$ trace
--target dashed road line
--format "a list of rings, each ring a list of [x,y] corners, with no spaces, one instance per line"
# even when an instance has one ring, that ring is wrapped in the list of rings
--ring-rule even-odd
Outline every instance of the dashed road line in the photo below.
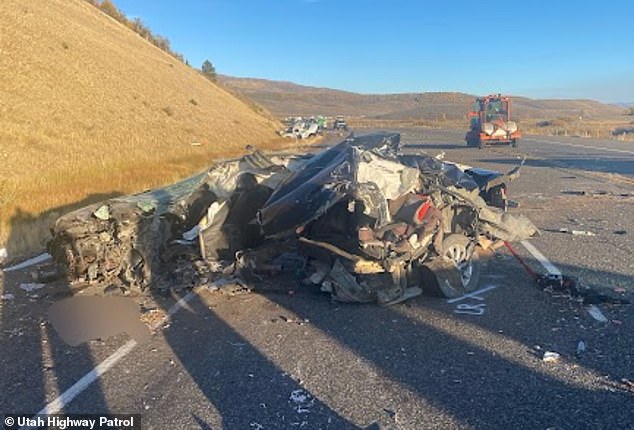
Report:
[[[536,260],[547,270],[549,274],[558,276],[562,276],[562,272],[553,264],[536,248],[528,241],[525,240],[520,242],[527,251],[531,253]]]

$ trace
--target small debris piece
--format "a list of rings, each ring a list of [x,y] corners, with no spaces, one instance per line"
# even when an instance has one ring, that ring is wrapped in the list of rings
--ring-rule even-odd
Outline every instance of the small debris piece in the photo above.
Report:
[[[626,235],[627,233],[627,231],[625,230],[615,230],[613,233],[617,235]]]
[[[8,258],[8,253],[6,248],[0,248],[0,264],[4,263]]]
[[[310,413],[310,409],[314,404],[315,400],[313,396],[305,390],[301,389],[296,389],[291,392],[289,400],[292,403],[295,410],[298,414]]]
[[[578,343],[576,352],[576,356],[579,357],[586,351],[586,345],[584,341],[582,340],[581,339]]]
[[[572,230],[571,233],[572,235],[579,236],[596,236],[596,233],[592,232],[593,231],[577,230]]]
[[[593,231],[577,230],[570,230],[567,228],[560,228],[558,232],[563,233],[570,234],[576,236],[596,236],[596,233],[592,232]]]
[[[161,309],[149,309],[142,313],[139,319],[150,328],[154,330],[160,326],[166,320],[167,316],[166,312]]]
[[[634,390],[634,381],[632,381],[626,378],[622,378],[621,381],[621,382],[631,390]]]
[[[44,287],[46,285],[42,283],[23,283],[19,285],[21,289],[28,293],[38,290]]]
[[[106,221],[110,219],[110,210],[108,206],[109,205],[102,205],[92,213],[97,218],[103,221]]]
[[[182,234],[183,239],[190,242],[194,240],[194,239],[198,237],[200,229],[200,225],[196,225],[187,231]]]
[[[550,351],[545,351],[542,360],[544,361],[542,362],[550,363],[559,361],[560,357],[561,357],[559,353]]]
[[[397,421],[397,412],[386,408],[383,408],[384,411],[392,420]]]
[[[8,293],[0,295],[0,299],[3,301],[7,301],[12,300],[16,297],[12,294]]]
[[[61,274],[56,265],[47,265],[43,267],[38,267],[37,270],[32,271],[31,275],[34,281],[40,283],[47,283],[52,282],[60,278]]]
[[[587,307],[587,309],[588,313],[597,321],[603,323],[605,323],[609,321],[598,307],[594,305],[591,305]]]
[[[138,202],[137,203],[137,207],[143,211],[145,213],[149,213],[155,210],[156,209],[156,205],[152,202],[148,201],[140,201]]]
[[[227,293],[231,295],[246,294],[251,292],[251,288],[241,279],[237,277],[233,277],[221,278],[216,280],[212,282],[200,286],[201,289],[205,289],[210,292],[221,291]]]
[[[327,276],[327,272],[323,270],[318,270],[309,277],[308,280],[311,284],[317,285],[321,284],[326,276]]]

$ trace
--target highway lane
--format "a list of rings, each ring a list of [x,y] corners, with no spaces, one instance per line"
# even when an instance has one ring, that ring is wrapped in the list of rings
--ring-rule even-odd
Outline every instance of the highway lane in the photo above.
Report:
[[[501,151],[512,156],[525,154],[535,160],[540,160],[550,166],[576,169],[589,173],[619,175],[626,179],[626,183],[634,183],[634,141],[625,141],[558,136],[541,136],[531,135],[522,138],[517,148],[510,150],[509,146],[488,146],[480,151],[480,158],[486,158],[484,154]],[[403,133],[404,141],[409,139],[415,144],[423,144],[426,150],[456,150],[466,146],[464,142],[464,132],[455,130],[433,129],[418,130],[412,129],[405,129]]]
[[[427,296],[390,308],[334,304],[323,294],[289,280],[259,286],[260,292],[236,296],[200,293],[147,343],[135,347],[95,383],[62,409],[67,412],[134,412],[143,414],[144,428],[226,428],[230,429],[343,428],[476,428],[626,428],[631,422],[630,406],[634,395],[620,379],[634,380],[632,360],[634,315],[630,306],[600,306],[610,322],[598,323],[575,301],[541,292],[508,253],[504,250],[486,257],[481,287],[494,286],[477,298],[454,303]],[[465,147],[461,132],[414,128],[400,130],[410,150],[423,150],[431,154],[444,151],[448,160],[503,170],[512,167],[524,153],[530,156],[519,180],[511,185],[511,196],[544,233],[531,242],[564,273],[574,275],[589,285],[620,295],[632,294],[634,214],[632,198],[620,195],[632,190],[626,180],[632,172],[598,171],[594,160],[608,160],[615,154],[595,149],[592,161],[580,158],[576,168],[556,164],[584,149],[539,138],[518,148],[498,147],[480,150]],[[0,410],[39,410],[126,342],[126,334],[77,348],[65,346],[46,322],[46,304],[56,296],[29,299],[18,289],[18,282],[28,279],[28,272],[5,275],[2,284],[17,297],[2,304],[2,345]],[[484,315],[455,314],[458,304],[486,304]],[[592,230],[596,237],[576,237],[558,232],[559,227]],[[547,364],[540,359],[546,349],[563,354],[559,363]],[[519,244],[516,249],[536,271],[540,264]],[[605,190],[600,196],[566,194],[567,190]],[[175,299],[155,297],[156,305],[167,310]],[[576,358],[578,340],[584,340],[588,351]],[[603,142],[583,141],[584,145],[603,147]],[[569,138],[560,142],[577,144],[581,139]],[[616,155],[627,163],[627,154]],[[629,150],[627,143],[617,149]]]

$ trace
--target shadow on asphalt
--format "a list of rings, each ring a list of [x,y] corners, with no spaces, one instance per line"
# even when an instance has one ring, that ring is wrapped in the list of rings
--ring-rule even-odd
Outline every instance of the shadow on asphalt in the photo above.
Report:
[[[377,308],[373,305],[345,305],[345,311],[332,312],[332,304],[326,299],[316,299],[309,296],[291,298],[281,295],[266,295],[269,299],[302,318],[309,319],[312,324],[352,351],[357,356],[372,363],[392,380],[408,388],[423,399],[472,428],[484,429],[499,428],[579,428],[588,425],[602,425],[606,428],[625,428],[631,420],[631,410],[626,406],[632,399],[631,394],[583,389],[509,360],[492,350],[483,346],[488,340],[475,339],[471,342],[451,335],[423,319],[407,317],[399,308],[405,307],[409,314],[426,314],[429,309],[442,313],[437,309],[438,299],[420,297],[411,302],[388,308]],[[502,336],[522,343],[529,350],[532,345],[530,335],[519,326],[506,325]],[[446,317],[459,319],[497,335],[500,325],[477,317],[459,317],[445,310]],[[601,367],[600,371],[610,375],[610,369]],[[577,338],[571,341],[576,346]]]
[[[599,160],[586,157],[573,158],[565,157],[554,157],[550,159],[527,159],[524,165],[532,167],[544,167],[551,168],[555,167],[577,169],[585,171],[608,173],[612,173],[624,175],[634,175],[634,159],[624,159],[620,158]],[[518,165],[518,158],[482,158],[477,160],[478,162],[507,165]]]
[[[165,339],[200,390],[220,414],[225,429],[277,428],[313,428],[303,423],[308,420],[308,412],[302,412],[301,408],[310,409],[310,422],[317,420],[326,428],[347,429],[356,427],[325,404],[287,374],[236,331],[197,296],[188,304],[196,313],[182,311],[173,316],[173,327],[163,333]],[[204,429],[214,427],[197,415],[194,420]],[[299,399],[305,398],[304,402],[293,403],[289,397],[294,391]],[[193,326],[198,330],[194,338],[191,332]],[[201,331],[201,319],[206,320]]]
[[[440,150],[449,149],[466,149],[466,145],[462,144],[433,144],[405,144],[403,149],[421,149],[419,150],[434,149]]]
[[[537,289],[513,260],[498,263],[497,268],[518,279],[514,287],[523,289],[517,299],[501,303],[508,315],[493,319],[476,316],[456,315],[443,299],[422,296],[406,303],[385,308],[374,305],[337,304],[330,301],[327,295],[292,281],[282,284],[276,281],[274,289],[258,288],[259,294],[323,332],[335,343],[346,347],[357,357],[374,365],[385,376],[470,428],[577,428],[598,425],[608,428],[625,428],[631,419],[631,394],[603,389],[585,389],[538,369],[544,365],[538,355],[535,369],[509,357],[488,343],[492,337],[522,345],[522,352],[529,351],[538,341],[543,348],[561,351],[573,364],[618,381],[624,375],[613,370],[628,368],[631,357],[610,357],[611,351],[603,351],[601,359],[593,361],[582,357],[576,361],[573,352],[579,338],[568,338],[572,329],[553,332],[563,314],[585,314],[584,308],[566,298],[555,298]],[[198,313],[180,312],[175,317],[174,327],[164,334],[169,344],[200,389],[221,415],[225,428],[248,428],[256,423],[272,429],[288,425],[303,428],[358,428],[288,375],[268,357],[199,299],[195,298],[192,306]],[[303,390],[315,398],[315,405],[310,414],[310,422],[303,426],[303,414],[272,414],[271,410],[281,410],[288,401],[288,394],[295,390]],[[434,319],[426,320],[431,314],[440,317],[451,328],[451,321],[488,332],[484,339],[453,336]],[[191,326],[201,327],[200,318],[205,319],[205,332],[197,332],[195,342],[191,335]],[[617,347],[607,336],[600,347]],[[620,351],[628,351],[629,346],[621,335]],[[546,317],[532,311],[545,306]],[[280,285],[297,291],[289,296]],[[342,371],[339,378],[355,378]],[[599,348],[593,340],[588,343],[593,350]],[[564,273],[575,268],[560,265]],[[197,417],[202,429],[209,425]],[[269,402],[276,407],[257,406]],[[244,329],[258,330],[257,324]],[[605,272],[603,276],[623,276]],[[539,263],[529,261],[535,268]],[[224,306],[221,299],[216,306]]]

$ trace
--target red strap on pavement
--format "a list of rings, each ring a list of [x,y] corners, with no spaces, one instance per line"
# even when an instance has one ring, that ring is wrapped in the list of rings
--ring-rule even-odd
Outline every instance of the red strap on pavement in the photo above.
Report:
[[[511,253],[519,262],[524,268],[531,277],[536,281],[539,279],[539,275],[524,262],[522,258],[518,255],[508,242],[504,241],[504,244],[506,247]]]

